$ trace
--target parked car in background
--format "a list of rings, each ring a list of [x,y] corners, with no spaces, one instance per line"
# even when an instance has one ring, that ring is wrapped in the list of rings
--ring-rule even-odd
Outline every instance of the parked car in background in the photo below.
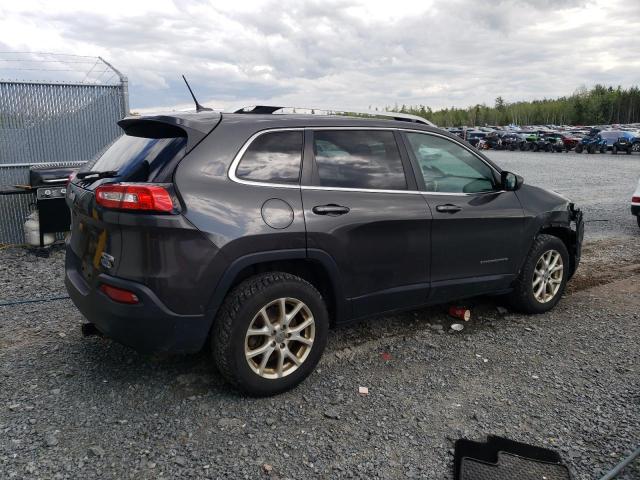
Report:
[[[539,135],[537,131],[525,130],[518,132],[523,138],[524,142],[520,145],[520,149],[524,151],[533,150],[535,144],[539,139]]]
[[[553,132],[547,132],[540,135],[538,141],[534,143],[534,151],[561,152],[564,148],[561,134]]]
[[[483,145],[485,149],[489,149],[502,150],[504,146],[503,140],[506,132],[498,131],[493,131],[488,134],[484,139],[484,145]]]
[[[622,131],[618,130],[603,130],[599,132],[599,133],[605,146],[607,150],[611,150],[614,144],[618,139],[622,137],[626,137]]]
[[[199,112],[127,117],[118,123],[125,133],[100,158],[84,167],[68,185],[66,200],[73,218],[66,251],[65,284],[73,302],[99,333],[145,352],[198,352],[208,343],[220,374],[243,392],[258,396],[273,395],[293,388],[314,370],[326,346],[329,326],[386,312],[454,301],[483,294],[505,295],[515,310],[531,313],[546,313],[557,304],[580,261],[583,227],[582,213],[571,201],[556,193],[523,183],[522,177],[505,170],[455,136],[413,117],[403,121],[341,116],[254,113],[252,108],[233,113]],[[262,107],[259,112],[276,112],[280,107]]]
[[[522,145],[526,145],[526,141],[522,135],[518,133],[509,132],[502,136],[502,144],[503,148],[512,151],[521,149]]]
[[[575,148],[575,153],[582,153],[583,150],[590,154],[597,153],[595,152],[605,153],[607,148],[605,140],[601,137],[600,133],[593,133],[589,135],[582,138]]]
[[[562,133],[561,135],[564,148],[565,151],[568,152],[574,149],[582,139],[583,135],[576,133]]]
[[[466,141],[472,145],[477,148],[481,145],[481,141],[484,141],[485,137],[488,135],[486,132],[476,131],[467,131],[466,134]]]
[[[626,136],[621,136],[613,143],[612,148],[612,154],[616,154],[620,152],[624,152],[628,155],[632,154],[633,148],[633,142]]]

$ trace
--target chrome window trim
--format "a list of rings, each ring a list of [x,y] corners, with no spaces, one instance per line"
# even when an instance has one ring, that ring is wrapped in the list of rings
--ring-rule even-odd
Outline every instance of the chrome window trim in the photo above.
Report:
[[[444,138],[464,148],[490,168],[495,173],[499,174],[498,170],[462,143],[445,135],[434,132],[408,128],[390,127],[375,127],[332,126],[328,127],[287,127],[266,129],[254,133],[243,145],[234,158],[228,170],[228,177],[233,181],[240,184],[265,187],[311,190],[365,192],[395,194],[409,194],[451,196],[470,196],[502,193],[506,190],[486,192],[467,193],[449,192],[436,192],[412,190],[394,190],[338,187],[328,187],[298,184],[294,185],[281,183],[263,182],[241,179],[236,176],[236,169],[246,151],[254,140],[264,134],[286,131],[325,130],[374,130],[408,132],[414,132]]]
[[[305,128],[277,128],[275,129],[268,129],[259,131],[253,134],[244,144],[234,158],[229,168],[228,173],[229,178],[233,181],[241,184],[268,187],[273,187],[295,189],[300,189],[300,176],[302,172],[302,162],[304,151],[301,149],[300,166],[300,175],[296,184],[265,182],[241,179],[236,176],[236,170],[243,156],[252,143],[260,136],[268,133],[288,131],[297,131],[304,132]]]

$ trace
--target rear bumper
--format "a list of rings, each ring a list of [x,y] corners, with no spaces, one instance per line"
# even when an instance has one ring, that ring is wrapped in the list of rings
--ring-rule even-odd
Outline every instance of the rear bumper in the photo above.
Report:
[[[142,284],[121,279],[101,273],[90,286],[79,270],[80,263],[78,258],[71,250],[67,249],[65,268],[65,285],[72,300],[81,313],[105,336],[144,353],[194,353],[201,349],[208,336],[210,323],[204,315],[182,315],[169,310],[151,290]],[[140,300],[139,304],[131,305],[115,302],[97,288],[102,283],[125,289],[135,293]]]

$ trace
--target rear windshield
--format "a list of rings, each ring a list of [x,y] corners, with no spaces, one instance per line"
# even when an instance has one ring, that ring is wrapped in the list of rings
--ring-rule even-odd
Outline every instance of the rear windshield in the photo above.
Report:
[[[82,170],[87,170],[99,172],[112,171],[118,171],[117,179],[135,182],[144,182],[153,179],[163,167],[173,160],[178,160],[184,156],[187,141],[187,137],[159,138],[150,138],[127,135],[125,134],[113,143],[95,162]]]
[[[605,139],[612,140],[616,139],[622,136],[622,132],[618,131],[603,131],[601,132],[600,133],[601,137]]]

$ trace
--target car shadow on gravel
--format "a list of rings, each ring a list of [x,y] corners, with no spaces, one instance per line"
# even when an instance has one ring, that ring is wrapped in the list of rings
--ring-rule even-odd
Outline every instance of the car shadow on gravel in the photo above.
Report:
[[[215,368],[207,348],[196,354],[182,355],[147,355],[138,353],[132,349],[105,338],[80,339],[86,343],[82,351],[82,355],[86,361],[87,366],[95,366],[96,373],[94,377],[96,382],[106,382],[123,387],[145,383],[145,387],[159,392],[150,392],[151,397],[155,393],[168,393],[178,400],[210,393],[227,395],[231,391]]]
[[[237,397],[242,395],[226,383],[215,367],[208,346],[197,354],[179,355],[146,355],[106,338],[96,337],[85,338],[78,336],[77,354],[82,358],[86,369],[85,374],[97,384],[106,382],[124,392],[129,386],[144,383],[151,397],[157,394],[170,395],[180,400],[206,395]],[[456,304],[472,309],[472,318],[466,322],[447,315],[448,304],[367,318],[350,324],[336,326],[331,331],[321,365],[329,359],[338,361],[358,348],[371,348],[382,352],[386,341],[418,335],[431,335],[435,338],[441,335],[466,336],[478,330],[495,328],[494,322],[501,317],[496,308],[504,303],[493,297],[480,297]],[[455,323],[461,323],[465,327],[462,332],[453,331],[450,327]]]

